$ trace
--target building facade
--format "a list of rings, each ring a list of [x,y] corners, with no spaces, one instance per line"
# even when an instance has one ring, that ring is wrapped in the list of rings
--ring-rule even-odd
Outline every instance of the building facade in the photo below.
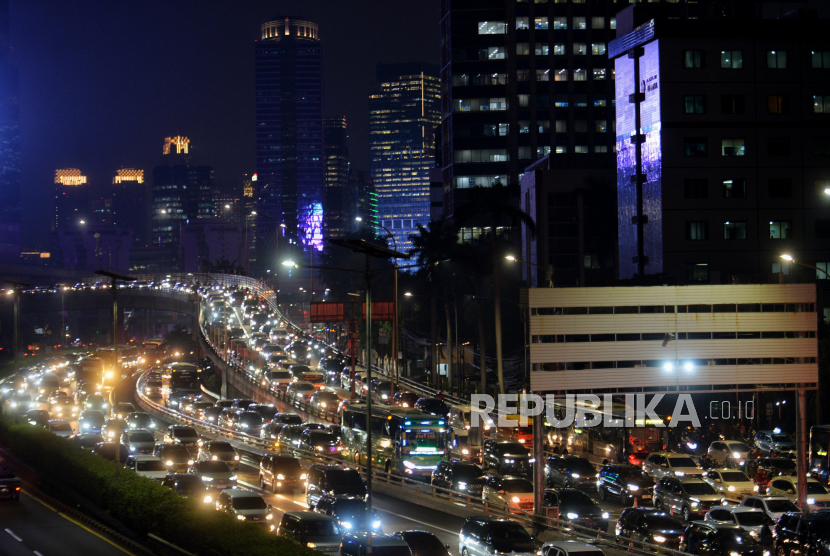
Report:
[[[418,225],[426,226],[430,219],[430,171],[435,165],[436,156],[434,130],[440,124],[441,106],[441,93],[438,67],[431,64],[400,64],[378,65],[377,76],[380,90],[370,96],[370,145],[372,178],[378,197],[379,222],[394,235],[398,251],[407,252],[411,247],[410,235],[418,233]]]
[[[21,186],[19,116],[19,71],[11,58],[12,50],[9,43],[9,27],[10,21],[8,0],[0,0],[0,262],[18,262],[21,250],[21,227],[20,190]]]
[[[150,228],[151,198],[149,189],[144,177],[144,170],[132,168],[122,168],[117,170],[112,182],[111,199],[111,219],[114,226],[132,231],[133,244],[137,247],[147,247],[150,243]]]
[[[826,270],[830,261],[830,220],[826,215],[830,197],[824,190],[830,188],[830,98],[824,93],[830,85],[830,44],[825,33],[827,11],[804,10],[781,14],[781,19],[752,19],[737,26],[733,20],[671,20],[638,5],[619,13],[620,37],[611,43],[608,54],[614,59],[617,81],[617,175],[620,278],[663,273],[681,283],[715,283],[779,281],[779,275],[790,273],[790,265],[779,257],[785,253]]]
[[[183,256],[185,272],[203,272],[209,270],[210,265],[215,265],[223,259],[239,267],[245,267],[244,256],[245,238],[242,226],[224,219],[207,218],[190,222],[183,229]]]
[[[119,272],[124,272],[130,268],[130,253],[132,245],[132,231],[98,222],[88,222],[84,225],[66,228],[58,228],[55,232],[56,247],[60,265],[66,269],[92,271],[102,269]]]
[[[91,216],[90,185],[87,180],[87,176],[81,174],[81,170],[74,168],[56,169],[54,181],[55,207],[54,219],[52,223],[52,230],[59,229],[75,228]]]
[[[259,218],[258,237],[260,250],[272,249],[280,230],[278,223],[285,223],[284,231],[286,242],[322,250],[324,205],[322,88],[321,75],[321,45],[317,24],[293,17],[277,17],[261,25],[261,39],[255,44],[257,173],[259,185],[258,213],[270,217],[274,222]]]
[[[324,224],[324,234],[326,238],[342,238],[354,228],[354,220],[355,216],[353,208],[356,204],[349,187],[349,163],[347,121],[344,115],[324,118],[324,135],[325,155],[324,162],[325,192],[324,205],[325,209]]]
[[[801,383],[806,388],[815,388],[818,381],[816,291],[815,284],[759,284],[747,285],[672,286],[595,288],[536,288],[522,291],[523,301],[530,310],[530,378],[532,392],[657,392],[743,390],[754,391],[759,389],[788,390]]]

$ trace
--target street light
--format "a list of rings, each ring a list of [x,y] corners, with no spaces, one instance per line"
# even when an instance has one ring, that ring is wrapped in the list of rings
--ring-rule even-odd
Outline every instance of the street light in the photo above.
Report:
[[[823,273],[826,278],[830,279],[830,274],[826,271],[822,269],[815,266],[804,263],[799,262],[792,257],[791,255],[787,254],[779,255],[782,259],[792,263],[819,271]],[[830,190],[830,187],[829,189],[824,191]]]
[[[548,279],[550,288],[554,288],[554,281],[552,273],[552,268],[546,269],[539,265],[531,262],[519,260],[515,256],[511,255],[506,255],[505,259],[511,262],[515,262],[526,265],[535,267],[539,269],[545,273]]]

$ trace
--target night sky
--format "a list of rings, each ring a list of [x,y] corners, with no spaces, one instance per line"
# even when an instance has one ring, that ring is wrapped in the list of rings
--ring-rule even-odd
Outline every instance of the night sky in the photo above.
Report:
[[[230,179],[255,170],[254,103],[254,41],[259,39],[260,24],[281,14],[307,17],[319,24],[323,51],[324,115],[347,115],[352,168],[368,170],[368,96],[375,88],[375,64],[415,61],[440,63],[439,0],[286,0],[281,2],[252,0],[219,1],[201,0],[11,0],[10,42],[20,71],[23,226],[24,247],[49,249],[49,225],[53,212],[53,178],[56,167],[79,167],[96,187],[106,188],[118,167],[143,167],[147,176],[160,159],[164,136],[188,135],[197,163],[213,165],[216,179]]]

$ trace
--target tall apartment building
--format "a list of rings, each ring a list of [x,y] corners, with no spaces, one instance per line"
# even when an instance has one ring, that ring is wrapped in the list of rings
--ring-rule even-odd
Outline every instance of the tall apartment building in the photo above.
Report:
[[[620,278],[661,273],[685,283],[723,283],[774,280],[791,269],[780,257],[783,253],[826,270],[830,264],[830,221],[827,210],[830,205],[830,119],[830,44],[822,11],[803,10],[780,14],[783,18],[745,20],[740,25],[728,20],[677,20],[656,15],[646,6],[635,5],[618,14],[621,36],[609,45],[609,55],[614,59],[617,89],[617,174]]]
[[[501,0],[445,0],[442,4],[441,32],[442,36],[443,150],[441,165],[444,172],[445,212],[449,217],[466,202],[471,187],[519,183],[519,178],[529,164],[549,154],[551,169],[605,169],[611,182],[614,178],[614,70],[606,54],[608,43],[615,38],[616,14],[629,1],[551,2]]]
[[[377,78],[380,90],[370,96],[370,146],[372,179],[378,196],[379,223],[393,234],[398,251],[405,252],[411,248],[410,234],[417,233],[418,225],[426,226],[430,219],[430,171],[435,165],[436,156],[434,130],[440,124],[441,98],[439,68],[431,64],[408,63],[402,64],[378,65]]]
[[[59,229],[74,228],[80,225],[80,222],[90,218],[90,186],[85,175],[77,168],[56,169],[54,181],[55,207],[54,219],[52,223],[52,230]]]
[[[0,262],[16,262],[20,256],[21,243],[20,184],[21,175],[20,162],[19,111],[19,74],[17,66],[11,60],[12,50],[9,44],[9,0],[0,0]]]
[[[259,250],[272,251],[277,234],[281,229],[273,222],[285,224],[284,234],[288,243],[300,243],[306,250],[310,245],[319,250],[323,248],[323,206],[324,202],[322,89],[321,74],[321,45],[317,24],[294,17],[277,17],[261,25],[261,39],[255,44],[257,173],[259,185],[258,213],[274,220],[258,219]]]
[[[120,228],[132,230],[132,237],[133,245],[137,247],[146,247],[150,242],[150,227],[149,229],[151,199],[150,192],[144,177],[144,170],[132,168],[122,168],[117,170],[112,182],[110,212],[113,225]]]
[[[325,212],[324,221],[324,230],[326,238],[342,238],[354,228],[353,220],[356,216],[352,208],[356,202],[350,194],[349,181],[348,135],[346,117],[342,116],[325,117],[323,126],[325,152],[324,159],[325,194],[324,201]]]

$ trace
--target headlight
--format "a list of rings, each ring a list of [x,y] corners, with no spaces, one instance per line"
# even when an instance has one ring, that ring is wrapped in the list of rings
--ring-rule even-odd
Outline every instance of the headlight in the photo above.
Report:
[[[815,498],[807,498],[806,501],[807,504],[811,505],[815,504]]]
[[[469,450],[465,448],[463,449],[462,450],[462,454],[465,455],[469,455]]]
[[[736,490],[735,486],[731,485],[730,484],[727,488],[728,491],[732,492]]]
[[[570,512],[566,514],[568,519],[576,519],[578,518],[578,514]]]
[[[308,548],[312,548],[312,549],[316,548],[316,544],[311,542],[308,542],[307,545]]]
[[[321,451],[323,450],[323,447],[321,446],[316,446],[316,450]]]
[[[194,460],[189,460],[187,461],[188,465],[193,465],[195,463]]]
[[[516,496],[515,496],[510,500],[514,503],[518,503],[520,502],[520,498]]]
[[[735,452],[732,453],[733,458],[740,459],[741,455],[739,454],[741,453]]]
[[[603,512],[601,516],[604,519],[608,519],[610,518],[610,514],[607,512]]]
[[[84,423],[83,426],[84,429],[86,429],[90,428],[90,424],[88,423]]]
[[[381,527],[381,521],[379,520],[377,520],[372,523],[372,527],[377,529]]]
[[[731,551],[729,554],[729,556],[740,556],[740,554],[739,553],[735,551]]]
[[[303,474],[300,476],[300,480],[304,480],[307,479],[307,474]]]
[[[658,535],[653,537],[653,541],[656,542],[660,543],[665,542],[666,538]]]
[[[218,460],[218,456],[214,455],[210,458],[214,461],[217,461]]]
[[[230,481],[237,481],[237,476],[235,475],[229,478]]]
[[[531,464],[536,462],[536,459],[534,458],[532,458],[528,460],[528,463],[532,463]]]
[[[172,466],[173,465],[173,461],[172,460],[168,460],[164,463],[168,466]]]
[[[238,461],[240,459],[238,455],[235,455],[234,458],[235,461]]]
[[[285,480],[285,478],[284,474],[278,474],[277,477],[278,480]]]
[[[698,502],[693,502],[692,501],[691,506],[694,508],[698,507]]]
[[[11,407],[17,407],[17,403],[15,402],[11,402]]]
[[[204,503],[211,503],[212,501],[212,497],[208,495],[204,499]]]
[[[763,551],[763,556],[770,556],[770,551],[765,551],[767,550]]]
[[[640,487],[638,485],[628,484],[626,488],[630,491],[638,491]]]
[[[509,464],[514,463],[514,460],[512,459],[505,459],[504,461]]]
[[[755,492],[759,492],[759,485],[755,485],[753,488],[754,493]]]
[[[131,452],[136,450],[136,447],[134,446],[130,446],[129,448]]]
[[[345,529],[350,530],[352,527],[351,523],[347,522],[344,522],[341,524]]]
[[[271,520],[273,519],[273,515],[269,513],[269,514],[266,515],[266,520]]]
[[[459,482],[457,485],[458,490],[466,490],[467,486],[468,485],[464,482]]]
[[[574,478],[579,478],[580,476],[580,475],[576,473],[573,473],[570,475]]]
[[[237,515],[237,519],[241,521],[242,521],[246,520],[246,516],[242,515]]]
[[[675,471],[675,475],[678,476],[685,476],[685,473],[682,471]]]
[[[202,476],[201,479],[204,481],[208,482],[212,482],[214,479],[211,477]]]

